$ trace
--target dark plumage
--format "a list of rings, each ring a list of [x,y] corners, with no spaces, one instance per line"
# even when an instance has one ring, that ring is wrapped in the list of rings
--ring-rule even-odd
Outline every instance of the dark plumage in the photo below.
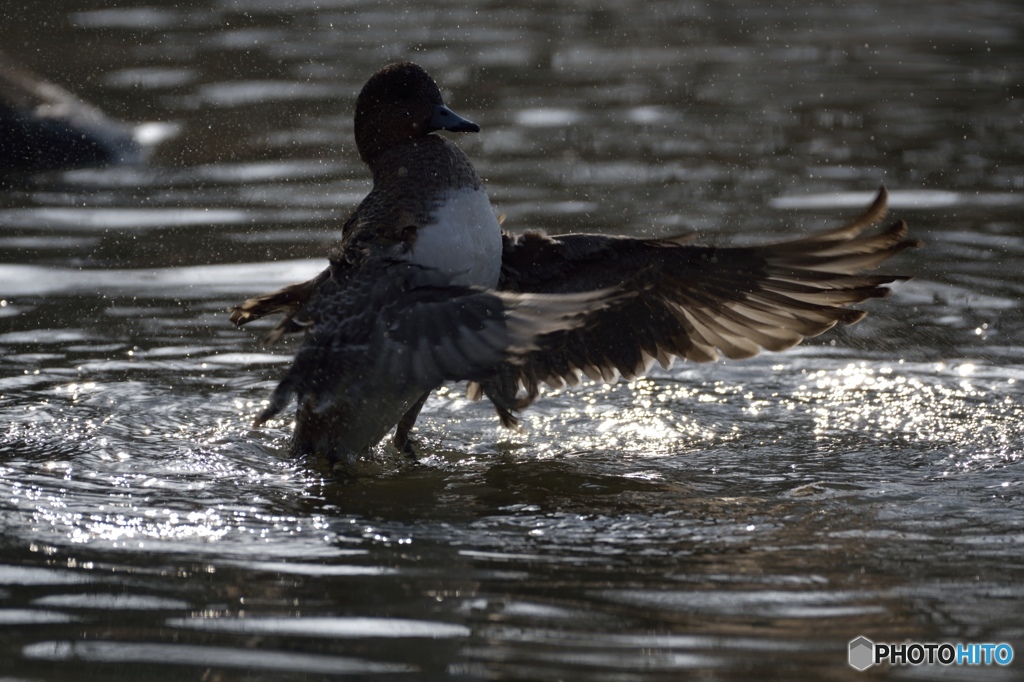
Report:
[[[110,119],[95,107],[80,100],[67,91],[18,65],[0,52],[0,172],[34,172],[136,162],[142,159],[141,149],[134,139],[132,127]]]
[[[256,421],[257,426],[279,413],[295,395],[298,405],[295,447],[298,452],[323,454],[333,461],[346,461],[382,439],[405,411],[444,381],[483,380],[492,375],[497,367],[516,367],[527,354],[540,348],[542,338],[587,324],[592,314],[628,295],[612,289],[561,295],[517,294],[449,284],[447,276],[435,270],[388,259],[372,259],[355,268],[335,264],[293,323],[309,330],[293,364]]]
[[[887,193],[883,187],[865,213],[839,228],[795,240],[754,247],[704,247],[690,244],[693,235],[654,239],[578,234],[553,237],[533,232],[505,235],[501,290],[537,293],[567,293],[617,285],[637,295],[599,313],[587,328],[552,336],[514,368],[505,367],[491,379],[469,385],[469,396],[491,398],[507,426],[516,423],[509,410],[526,408],[537,396],[542,383],[557,387],[577,384],[582,376],[610,381],[617,374],[629,379],[644,374],[656,360],[666,368],[674,356],[698,362],[717,360],[720,353],[733,360],[754,356],[762,349],[779,352],[841,324],[853,324],[867,313],[848,306],[888,294],[884,285],[907,277],[860,274],[919,242],[906,239],[907,225],[900,220],[881,232],[864,233],[885,218]]]
[[[481,215],[479,200],[490,214],[481,182],[465,154],[455,144],[431,134],[435,129],[476,132],[479,128],[446,109],[431,78],[416,65],[403,63],[382,68],[365,86],[356,105],[356,138],[361,157],[373,170],[374,188],[345,224],[339,246],[331,254],[331,267],[310,281],[248,300],[232,310],[231,320],[238,326],[272,313],[285,315],[268,340],[293,331],[308,330],[292,367],[257,424],[279,412],[294,393],[299,403],[295,442],[297,451],[322,453],[333,459],[348,457],[374,444],[397,424],[394,443],[402,448],[428,394],[446,380],[469,380],[470,398],[489,397],[506,427],[519,423],[514,413],[534,402],[543,383],[556,387],[579,382],[582,376],[608,380],[620,375],[629,378],[645,373],[656,360],[666,367],[675,356],[699,362],[755,356],[761,349],[780,351],[837,325],[858,322],[866,313],[849,306],[887,294],[885,285],[906,277],[864,273],[919,241],[907,240],[903,221],[880,231],[870,231],[885,217],[887,194],[884,187],[865,213],[842,227],[795,240],[754,247],[704,247],[691,244],[692,235],[653,239],[580,234],[551,237],[539,232],[501,233],[492,215]],[[445,213],[446,206],[467,206],[474,222],[460,223],[462,213]],[[462,268],[478,268],[467,283]],[[431,248],[416,249],[427,238]]]

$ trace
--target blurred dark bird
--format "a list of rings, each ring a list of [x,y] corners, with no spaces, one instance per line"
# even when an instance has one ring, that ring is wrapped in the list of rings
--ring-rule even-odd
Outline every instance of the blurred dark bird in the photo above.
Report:
[[[134,127],[109,118],[97,108],[82,101],[66,90],[17,65],[0,52],[0,172],[34,172],[136,162],[142,159],[142,150],[134,136]]]

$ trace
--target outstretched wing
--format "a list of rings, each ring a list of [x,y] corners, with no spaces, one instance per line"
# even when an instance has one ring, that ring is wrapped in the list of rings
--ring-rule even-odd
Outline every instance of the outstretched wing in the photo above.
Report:
[[[230,307],[230,322],[237,326],[241,326],[270,315],[281,313],[285,316],[264,339],[265,345],[272,345],[283,335],[305,329],[306,325],[297,319],[300,313],[315,297],[319,289],[331,277],[331,269],[327,268],[312,279],[301,283],[290,285],[272,293],[252,297],[237,306]]]
[[[512,293],[448,284],[446,275],[412,265],[395,266],[417,273],[390,299],[377,305],[370,342],[375,352],[374,375],[410,383],[422,389],[431,390],[446,381],[474,380],[492,375],[496,366],[505,363],[515,366],[526,355],[540,350],[540,339],[585,326],[602,310],[629,296],[618,289],[607,288],[586,292],[555,295]]]
[[[313,306],[329,280],[341,274],[346,278],[352,275],[364,260],[384,256],[405,232],[416,229],[415,216],[405,209],[388,210],[387,202],[382,200],[380,192],[372,191],[342,226],[342,242],[328,253],[331,265],[312,279],[285,287],[273,292],[252,297],[238,305],[230,307],[230,322],[239,327],[267,316],[282,313],[283,318],[264,339],[264,345],[272,345],[284,335],[306,330],[309,321],[303,319],[308,308]]]
[[[903,250],[920,244],[906,239],[907,225],[901,221],[879,232],[866,232],[885,218],[888,192],[882,187],[869,209],[843,227],[802,238],[763,246],[721,248],[690,245],[691,235],[661,239],[640,239],[581,234],[551,237],[538,233],[506,236],[500,289],[536,293],[578,292],[615,285],[636,294],[596,314],[588,326],[543,337],[538,350],[525,356],[519,365],[504,367],[497,377],[469,386],[470,397],[490,396],[506,425],[515,421],[508,411],[525,407],[536,397],[542,382],[556,387],[579,382],[581,375],[610,381],[617,373],[629,379],[647,371],[655,360],[667,367],[674,355],[698,362],[755,356],[762,348],[779,352],[838,324],[858,322],[866,313],[848,306],[889,293],[884,285],[906,277],[862,274]]]
[[[257,426],[282,410],[294,393],[301,402],[312,395],[317,413],[330,409],[340,398],[349,401],[362,399],[368,389],[390,395],[416,395],[433,390],[444,382],[490,377],[503,364],[516,365],[522,356],[538,349],[538,338],[583,326],[600,310],[621,300],[626,294],[613,289],[561,295],[517,294],[449,284],[447,274],[419,266],[377,259],[356,272],[338,272],[324,280],[311,304],[301,312],[302,324],[309,330],[290,370],[274,392],[268,407],[257,419]]]

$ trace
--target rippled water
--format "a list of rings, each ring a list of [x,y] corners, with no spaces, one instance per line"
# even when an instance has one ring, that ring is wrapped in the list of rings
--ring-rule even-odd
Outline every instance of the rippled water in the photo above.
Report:
[[[1024,11],[1014,2],[857,3],[846,6],[622,2],[614,4],[451,3],[271,2],[120,3],[117,8],[66,0],[25,12],[1,8],[0,35],[9,55],[126,121],[169,124],[176,135],[152,149],[147,165],[9,178],[0,195],[0,675],[13,679],[316,679],[333,675],[475,679],[861,679],[845,660],[848,640],[1010,642],[1024,656],[1024,506],[1021,489],[1024,424],[1024,219]],[[428,402],[418,427],[422,459],[405,465],[381,451],[353,481],[332,481],[316,463],[287,457],[288,428],[248,428],[289,359],[287,349],[263,351],[258,329],[232,330],[224,312],[229,303],[317,273],[341,222],[370,186],[351,144],[351,102],[368,74],[399,56],[415,58],[437,77],[452,108],[484,126],[482,134],[457,138],[477,164],[508,227],[660,234],[697,228],[706,242],[750,243],[832,224],[858,210],[882,182],[892,190],[892,209],[927,245],[888,267],[917,277],[871,307],[867,320],[786,353],[712,365],[680,364],[641,380],[551,394],[526,414],[526,436],[501,432],[491,410],[450,387]],[[1018,660],[1005,669],[890,668],[896,678],[1020,678]]]

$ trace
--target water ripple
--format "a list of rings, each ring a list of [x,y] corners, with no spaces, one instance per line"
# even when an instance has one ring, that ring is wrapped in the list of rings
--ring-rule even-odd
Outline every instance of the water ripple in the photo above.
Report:
[[[186,644],[138,643],[123,641],[44,641],[25,646],[20,654],[30,660],[63,661],[118,664],[144,663],[179,666],[251,669],[292,674],[374,675],[417,672],[417,667],[402,664],[374,662],[352,657],[306,654],[286,650],[278,651],[237,647],[198,646]]]

